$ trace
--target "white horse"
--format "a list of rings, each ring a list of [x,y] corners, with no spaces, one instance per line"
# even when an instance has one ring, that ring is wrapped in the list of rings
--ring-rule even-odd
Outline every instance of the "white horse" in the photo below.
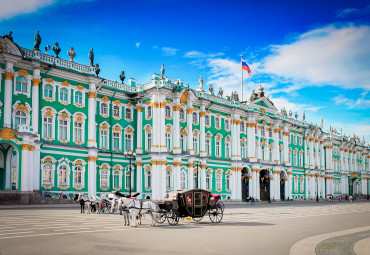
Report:
[[[156,224],[159,218],[159,214],[156,212],[159,210],[158,205],[151,201],[147,201],[143,202],[139,200],[132,200],[128,205],[128,206],[132,219],[131,227],[136,227],[137,225],[137,219],[140,218],[140,214],[143,212],[148,212],[151,217],[152,221],[151,226],[156,226]]]
[[[74,201],[79,202],[81,209],[81,213],[85,213],[85,208],[86,210],[89,215],[91,212],[91,203],[89,197],[85,195],[79,194],[75,194]]]

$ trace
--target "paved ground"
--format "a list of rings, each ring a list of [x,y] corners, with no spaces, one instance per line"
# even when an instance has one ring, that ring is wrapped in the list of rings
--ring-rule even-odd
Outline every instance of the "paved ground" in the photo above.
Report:
[[[135,229],[123,226],[121,217],[117,214],[112,215],[102,214],[81,215],[78,208],[56,209],[0,210],[0,255],[11,254],[197,254],[288,254],[290,248],[295,242],[311,236],[370,225],[370,202],[342,203],[298,204],[281,205],[277,204],[257,206],[235,206],[226,208],[224,218],[220,224],[212,224],[207,216],[201,223],[183,220],[176,226],[170,226],[166,223],[156,227],[149,227],[150,221],[148,217],[143,221],[143,225]]]

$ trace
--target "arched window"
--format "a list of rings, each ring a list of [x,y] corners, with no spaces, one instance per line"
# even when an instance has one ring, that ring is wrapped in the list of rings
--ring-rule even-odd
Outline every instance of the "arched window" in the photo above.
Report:
[[[206,188],[207,190],[211,190],[211,175],[212,174],[208,173],[206,175]]]
[[[68,90],[64,88],[60,89],[60,101],[68,101]]]
[[[27,122],[27,117],[25,112],[23,111],[17,111],[15,114],[15,125],[16,129],[19,125],[25,125]]]
[[[171,118],[171,110],[169,105],[166,105],[165,108],[165,117],[167,118]]]
[[[294,166],[297,166],[298,165],[298,161],[297,158],[298,160],[297,154],[297,150],[294,150],[294,155],[293,162]]]
[[[148,171],[146,175],[147,181],[146,179],[147,188],[151,188],[151,179],[152,175],[151,177],[151,171]]]
[[[120,106],[116,105],[114,105],[113,108],[113,117],[120,118]]]
[[[299,166],[302,167],[303,167],[303,153],[300,153],[299,156]]]
[[[210,117],[207,113],[205,116],[205,124],[206,126],[210,126]]]
[[[82,93],[78,91],[79,92],[75,92],[75,103],[78,104],[82,104]]]
[[[226,158],[230,158],[230,153],[231,155],[230,150],[230,142],[229,141],[225,141],[225,156]]]
[[[261,149],[262,150],[261,152],[262,156],[261,154],[262,160],[265,160],[265,146],[262,146]]]
[[[304,176],[301,176],[300,181],[300,193],[304,193]]]
[[[185,135],[181,134],[180,137],[180,144],[182,151],[183,152],[187,150],[186,144],[186,140]]]
[[[166,132],[165,135],[166,144],[167,150],[172,150],[172,133],[168,132]]]
[[[245,131],[245,123],[242,121],[240,124],[240,132],[244,133]]]
[[[241,158],[246,158],[245,151],[245,143],[243,142],[241,142]]]
[[[197,112],[194,111],[192,114],[193,120],[193,124],[198,124],[198,116]]]
[[[47,98],[53,98],[53,89],[51,85],[45,85],[44,88],[44,97]]]
[[[107,115],[108,113],[108,108],[107,103],[103,103],[105,102],[101,103],[100,111],[101,115]]]
[[[150,119],[152,116],[152,108],[150,105],[146,107],[146,119]]]
[[[199,147],[198,136],[193,136],[193,146],[194,154],[197,155],[199,151]]]
[[[183,108],[180,108],[179,111],[179,117],[181,121],[185,121],[185,112]]]
[[[101,188],[108,188],[109,186],[108,171],[109,170],[105,170],[105,169],[101,171]]]
[[[51,184],[52,180],[52,165],[50,164],[45,164],[43,167],[43,172],[42,179],[43,184]]]
[[[27,82],[26,78],[22,76],[18,76],[16,80],[16,91],[21,92],[27,92]]]
[[[225,179],[225,187],[228,192],[230,189],[230,175],[228,174],[226,174]]]
[[[216,157],[221,157],[221,141],[218,139],[216,139],[215,144],[216,149],[215,147],[215,153]]]
[[[131,108],[126,108],[125,111],[125,118],[128,120],[132,120],[132,113]]]
[[[119,180],[120,175],[119,170],[115,170],[113,174],[113,187],[116,188],[120,187]]]
[[[171,175],[171,171],[166,171],[166,189],[170,190],[172,188]]]
[[[298,176],[295,176],[294,179],[294,192],[297,193],[298,193],[298,184],[299,184],[298,180]]]
[[[59,167],[59,171],[58,184],[61,185],[66,185],[67,183],[67,176],[68,178],[67,171],[68,171],[67,166],[63,165]]]
[[[186,175],[185,171],[182,171],[180,174],[180,187],[182,190],[186,189]]]
[[[133,184],[132,186],[133,180],[132,181],[133,177],[132,175],[131,177],[131,171],[129,170],[125,172],[127,173],[125,174],[126,178],[125,177],[126,183],[125,182],[126,186],[126,189],[129,190],[133,188]]]
[[[220,119],[221,118],[217,117],[215,119],[215,126],[217,129],[221,128],[220,123]]]
[[[82,184],[82,167],[80,166],[75,166],[74,171],[74,185],[78,186]]]
[[[221,174],[217,174],[216,177],[216,189],[217,191],[221,191],[222,189],[222,178]]]
[[[230,122],[227,118],[225,121],[225,129],[228,130],[230,129]]]
[[[261,126],[261,137],[265,137],[265,130],[264,126]]]

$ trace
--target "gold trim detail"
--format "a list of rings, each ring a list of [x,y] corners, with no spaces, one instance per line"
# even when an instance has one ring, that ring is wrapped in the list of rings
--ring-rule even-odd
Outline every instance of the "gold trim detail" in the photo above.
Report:
[[[36,78],[32,80],[33,86],[39,86],[41,82],[41,80],[40,79],[36,79]]]
[[[26,144],[22,144],[21,146],[22,150],[24,150],[33,151],[35,148],[35,146],[30,145]]]
[[[12,80],[14,76],[14,73],[10,72],[6,72],[4,73],[5,79],[6,80]]]
[[[88,156],[87,160],[90,161],[96,161],[99,159],[96,157],[92,156]]]
[[[88,92],[88,97],[91,98],[96,98],[96,92]]]

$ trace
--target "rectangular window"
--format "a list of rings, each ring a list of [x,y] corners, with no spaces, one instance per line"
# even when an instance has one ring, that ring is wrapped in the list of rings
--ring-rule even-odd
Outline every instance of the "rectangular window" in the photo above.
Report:
[[[105,130],[101,130],[101,147],[103,148],[107,148],[107,131]]]
[[[216,141],[216,156],[218,157],[222,156],[220,154],[220,141]]]
[[[62,140],[67,140],[67,131],[68,121],[64,120],[59,120],[59,139]]]
[[[193,137],[193,144],[194,154],[198,154],[198,138],[197,137]]]
[[[74,125],[74,136],[75,142],[82,142],[82,123],[80,122],[75,122]]]
[[[146,150],[149,151],[151,150],[151,133],[147,133],[147,137],[146,146],[147,146]]]
[[[52,138],[52,118],[48,117],[44,118],[44,138]]]
[[[165,136],[166,140],[166,145],[168,150],[172,150],[171,134],[172,133],[167,133],[165,134],[166,138]]]
[[[229,158],[230,156],[230,143],[228,142],[226,142],[225,146],[226,158]]]
[[[210,145],[210,141],[211,140],[207,139],[205,141],[205,147],[207,155],[211,155],[211,150],[210,147],[211,149]]]
[[[130,134],[125,134],[125,142],[126,150],[128,151],[132,151],[132,145],[131,147],[132,141],[132,135]]]
[[[120,133],[118,132],[114,132],[113,135],[113,144],[114,148],[112,149],[119,150],[120,150]]]

